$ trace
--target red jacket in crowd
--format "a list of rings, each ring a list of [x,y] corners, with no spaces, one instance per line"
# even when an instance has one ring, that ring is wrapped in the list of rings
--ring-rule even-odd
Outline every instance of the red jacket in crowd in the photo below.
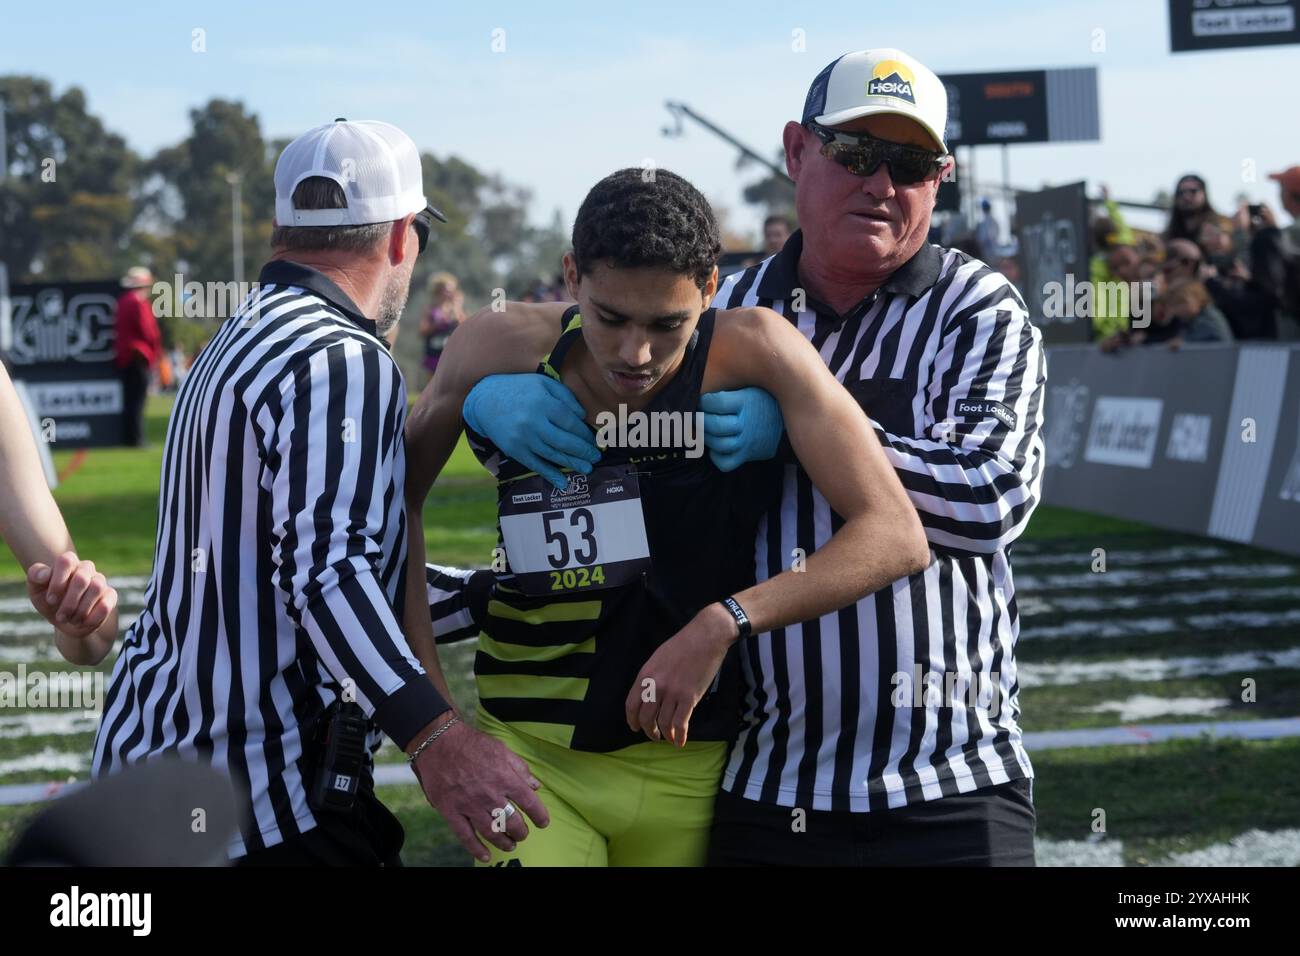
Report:
[[[115,316],[115,363],[118,368],[126,368],[137,355],[144,358],[150,368],[156,366],[161,355],[162,345],[161,335],[147,297],[136,289],[125,293],[118,299]]]

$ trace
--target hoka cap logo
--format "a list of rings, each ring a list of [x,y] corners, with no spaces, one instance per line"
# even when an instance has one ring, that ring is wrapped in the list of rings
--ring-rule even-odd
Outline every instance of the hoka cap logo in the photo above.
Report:
[[[915,79],[913,72],[904,64],[896,60],[883,60],[873,68],[871,77],[867,85],[867,95],[872,96],[891,96],[915,105],[914,87]]]

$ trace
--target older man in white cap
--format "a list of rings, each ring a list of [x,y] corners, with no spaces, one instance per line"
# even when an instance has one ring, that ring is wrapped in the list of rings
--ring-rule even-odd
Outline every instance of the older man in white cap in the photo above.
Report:
[[[1033,863],[1032,768],[1021,744],[1014,653],[1019,624],[1007,549],[1025,527],[1039,496],[1043,451],[1039,428],[1045,373],[1040,339],[1017,292],[1004,277],[970,256],[925,241],[939,183],[946,168],[946,89],[929,69],[900,50],[882,49],[848,53],[826,66],[809,87],[801,122],[787,122],[783,139],[802,230],[768,261],[727,279],[714,303],[722,307],[770,303],[808,336],[869,416],[922,521],[934,555],[930,567],[837,613],[756,639],[743,651],[751,685],[745,725],[725,772],[715,820],[712,860],[723,863],[1024,865]],[[838,523],[800,469],[787,465],[785,498],[759,533],[760,578],[788,566],[793,552],[821,547]],[[789,825],[795,809],[807,811],[799,832]]]
[[[211,764],[228,772],[243,813],[229,856],[250,864],[397,864],[403,829],[374,796],[370,758],[381,730],[406,751],[431,803],[442,812],[467,848],[488,855],[475,833],[507,850],[528,831],[509,800],[543,826],[547,820],[526,765],[498,743],[459,722],[440,674],[424,671],[400,629],[407,543],[403,488],[406,385],[384,342],[407,300],[413,263],[440,213],[426,202],[417,147],[401,130],[383,122],[338,120],[311,130],[288,145],[277,162],[273,256],[259,276],[259,290],[214,334],[177,397],[164,453],[156,559],[141,614],[125,636],[97,736],[93,768],[98,776],[166,754]]]
[[[714,820],[711,861],[720,864],[1033,864],[1032,764],[1021,743],[1014,655],[1019,623],[1007,548],[1022,533],[1038,500],[1042,469],[1041,410],[1045,378],[1041,339],[1014,287],[1001,274],[963,253],[926,242],[939,182],[951,165],[945,142],[947,92],[932,71],[898,49],[846,53],[824,68],[811,84],[800,120],[786,123],[783,140],[800,226],[777,254],[725,279],[712,303],[721,309],[764,305],[780,312],[816,345],[829,367],[865,410],[921,519],[934,557],[928,568],[833,614],[740,641],[745,682],[744,724],[725,769]],[[591,438],[518,424],[565,421],[560,399],[520,376],[496,376],[482,380],[469,395],[489,438],[511,458],[584,470]],[[842,523],[792,457],[786,463],[783,499],[760,525],[755,555],[759,581],[798,566]],[[772,455],[783,427],[768,395],[751,389],[702,396],[707,445],[720,468]]]

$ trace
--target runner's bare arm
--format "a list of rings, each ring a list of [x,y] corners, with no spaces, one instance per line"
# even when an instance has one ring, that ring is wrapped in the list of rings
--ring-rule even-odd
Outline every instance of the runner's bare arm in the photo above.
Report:
[[[766,308],[721,311],[710,355],[705,390],[755,385],[767,389],[779,402],[793,449],[814,484],[845,523],[824,546],[809,555],[803,572],[787,571],[737,595],[756,633],[806,620],[851,604],[897,579],[923,570],[930,562],[930,551],[919,519],[864,412],[830,372],[816,350],[786,319]]]
[[[833,510],[846,521],[825,545],[807,557],[803,571],[787,571],[734,595],[756,634],[812,618],[853,604],[864,595],[929,566],[930,552],[917,514],[885,456],[866,415],[826,367],[815,349],[788,321],[771,310],[756,308],[719,312],[702,391],[760,386],[777,398],[794,449],[802,465]],[[740,631],[735,618],[718,602],[707,606],[653,654],[639,673],[624,703],[628,726],[654,739],[667,738],[680,748],[688,741],[690,718]]]
[[[408,517],[408,566],[404,625],[411,649],[445,699],[452,700],[438,661],[427,599],[425,575],[426,553],[423,525],[423,507],[430,489],[455,448],[462,430],[461,408],[470,389],[479,379],[492,374],[532,371],[554,341],[566,306],[562,303],[507,303],[503,311],[481,310],[463,322],[449,338],[436,372],[408,415],[405,434],[407,470],[405,488]]]
[[[99,664],[109,654],[118,632],[117,593],[91,563],[76,556],[70,534],[46,483],[26,414],[5,369],[0,365],[0,489],[0,535],[26,570],[29,597],[37,611],[54,627],[55,646],[68,662],[79,665]]]

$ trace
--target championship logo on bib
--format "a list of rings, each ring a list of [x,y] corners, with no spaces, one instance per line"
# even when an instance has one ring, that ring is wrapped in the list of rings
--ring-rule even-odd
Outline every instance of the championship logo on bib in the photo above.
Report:
[[[639,484],[628,465],[596,467],[590,475],[572,474],[562,491],[537,475],[504,484],[499,489],[499,522],[508,562],[520,590],[529,595],[544,596],[623,586],[649,569],[650,561]]]

